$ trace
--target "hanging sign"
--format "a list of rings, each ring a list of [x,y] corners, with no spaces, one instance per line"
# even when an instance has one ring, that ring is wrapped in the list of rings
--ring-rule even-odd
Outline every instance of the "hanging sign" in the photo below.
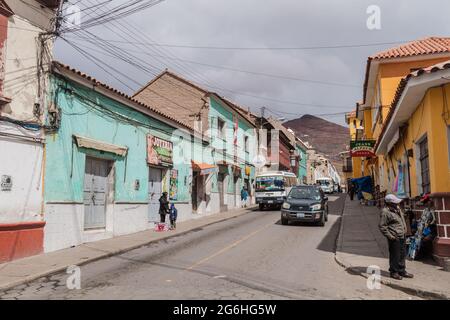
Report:
[[[149,165],[160,166],[165,166],[169,167],[173,165],[173,143],[148,134],[147,139],[147,162]]]
[[[356,140],[350,142],[350,153],[352,157],[372,157],[376,156],[374,151],[375,141],[373,140]]]

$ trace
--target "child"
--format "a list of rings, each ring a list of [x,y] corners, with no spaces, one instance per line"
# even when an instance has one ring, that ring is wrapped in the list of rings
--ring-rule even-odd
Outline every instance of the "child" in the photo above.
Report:
[[[170,209],[170,228],[171,230],[175,230],[176,228],[177,213],[177,209],[176,209],[174,204],[171,204]]]

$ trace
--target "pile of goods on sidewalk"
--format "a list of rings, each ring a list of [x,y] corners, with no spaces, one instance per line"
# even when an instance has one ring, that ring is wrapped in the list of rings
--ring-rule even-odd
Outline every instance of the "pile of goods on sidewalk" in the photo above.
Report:
[[[408,256],[412,261],[426,257],[432,250],[432,244],[437,234],[436,217],[435,211],[433,207],[433,203],[428,194],[418,200],[420,206],[426,206],[419,217],[416,216],[411,208],[406,209],[406,215],[409,221],[410,231],[411,236],[407,238],[408,252]]]

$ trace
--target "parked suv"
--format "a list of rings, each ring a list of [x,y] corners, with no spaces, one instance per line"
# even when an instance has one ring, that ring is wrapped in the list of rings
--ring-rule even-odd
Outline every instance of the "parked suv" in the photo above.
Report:
[[[295,186],[289,193],[285,202],[283,203],[281,213],[281,221],[282,225],[288,225],[289,221],[310,222],[316,223],[323,227],[328,219],[328,199],[320,187],[316,186]]]

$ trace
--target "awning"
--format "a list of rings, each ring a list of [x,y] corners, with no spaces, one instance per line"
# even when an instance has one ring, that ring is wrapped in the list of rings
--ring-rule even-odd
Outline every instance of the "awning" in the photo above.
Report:
[[[75,140],[78,147],[83,148],[93,149],[97,150],[111,153],[124,157],[127,155],[128,147],[115,145],[106,143],[88,138],[76,135],[72,135]]]
[[[208,175],[217,172],[217,168],[218,169],[216,166],[204,163],[197,162],[192,160],[191,162],[192,164],[192,170],[201,174],[199,175]]]
[[[234,176],[239,176],[241,175],[241,171],[242,171],[240,166],[232,164],[231,166]]]

